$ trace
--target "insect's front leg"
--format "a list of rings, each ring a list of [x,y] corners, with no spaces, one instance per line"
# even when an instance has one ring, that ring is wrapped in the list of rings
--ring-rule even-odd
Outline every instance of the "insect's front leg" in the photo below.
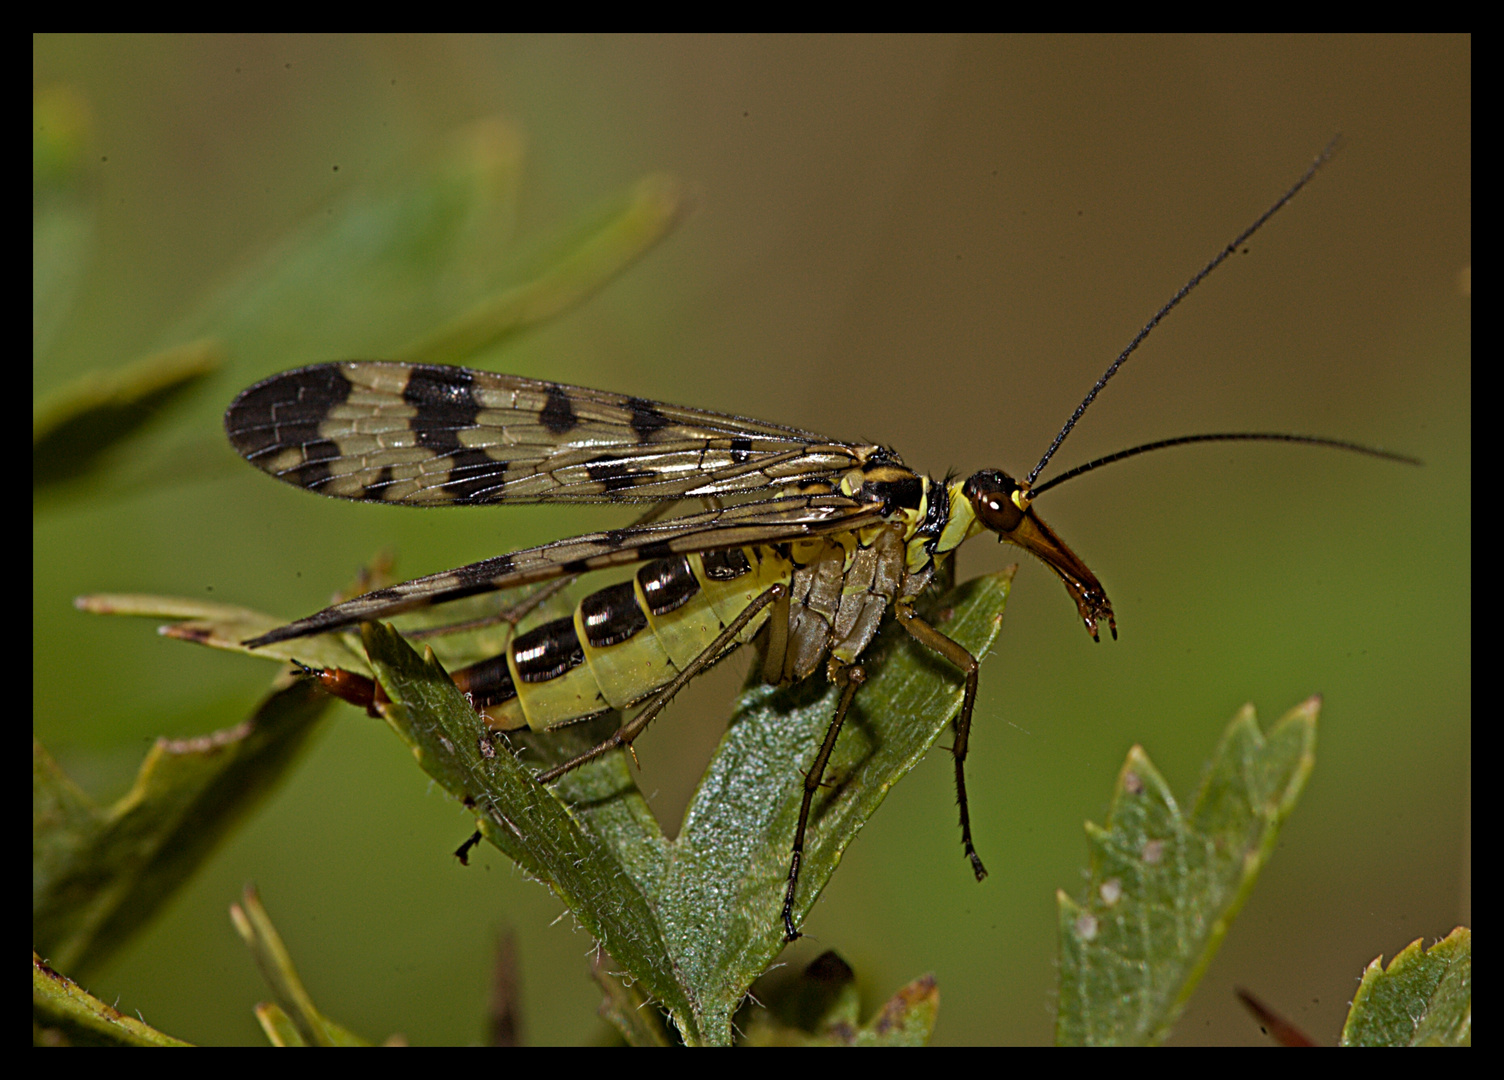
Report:
[[[826,766],[856,690],[865,680],[865,670],[857,664],[835,669],[832,678],[843,690],[838,706],[815,760],[805,775],[803,795],[793,846],[791,862],[782,914],[785,931],[784,942],[792,942],[801,936],[793,925],[793,911],[808,819],[814,794],[821,784]]]
[[[964,849],[972,865],[977,881],[983,880],[987,872],[976,851],[972,840],[964,775],[964,763],[968,748],[970,726],[978,685],[979,662],[969,651],[931,626],[917,615],[910,600],[899,600],[895,605],[895,615],[899,623],[916,641],[940,655],[962,671],[965,677],[965,688],[961,710],[954,723],[955,737],[953,747],[956,784]]]

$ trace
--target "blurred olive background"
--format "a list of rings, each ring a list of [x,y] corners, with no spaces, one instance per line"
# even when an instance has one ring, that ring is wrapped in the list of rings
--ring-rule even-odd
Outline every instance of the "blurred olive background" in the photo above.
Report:
[[[698,211],[658,249],[584,307],[488,358],[496,369],[750,415],[896,447],[916,469],[1027,471],[1103,367],[1174,290],[1293,181],[1337,130],[1346,146],[1312,186],[1161,327],[1086,416],[1051,470],[1166,435],[1270,429],[1355,439],[1423,456],[1424,470],[1300,447],[1191,448],[1138,459],[1048,493],[1039,510],[1107,584],[1122,640],[1092,645],[1058,583],[1036,564],[1021,570],[997,651],[986,660],[969,765],[976,838],[993,875],[977,886],[959,850],[949,755],[938,750],[899,787],[850,851],[787,961],[835,948],[857,969],[870,1007],[925,970],[939,976],[939,1043],[1040,1042],[1052,1038],[1056,889],[1079,890],[1086,858],[1082,820],[1100,820],[1125,751],[1141,742],[1187,803],[1224,724],[1248,700],[1270,721],[1311,693],[1325,694],[1316,771],[1278,851],[1180,1024],[1176,1042],[1261,1042],[1231,990],[1247,986],[1322,1041],[1334,1041],[1364,963],[1470,920],[1470,413],[1471,47],[1469,38],[34,38],[34,83],[73,85],[92,108],[98,249],[59,346],[34,360],[33,394],[169,344],[181,313],[320,208],[476,118],[504,116],[527,140],[518,231],[541,237],[651,172],[671,171],[698,192]],[[462,869],[449,854],[471,827],[465,813],[426,781],[384,726],[345,709],[338,714],[284,789],[89,989],[172,1034],[203,1042],[261,1042],[250,1006],[267,996],[225,913],[244,882],[255,880],[322,1009],[364,1035],[433,1043],[479,1041],[495,933],[518,932],[527,1039],[546,1044],[599,1038],[586,934],[491,848]],[[125,494],[105,488],[42,505],[33,527],[33,730],[97,797],[118,796],[153,736],[197,734],[241,720],[270,680],[271,665],[158,639],[150,623],[77,614],[70,598],[102,589],[207,597],[297,617],[320,607],[376,549],[394,548],[408,577],[630,518],[631,512],[537,508],[418,512],[324,501],[272,482],[233,457],[218,421],[234,392],[279,368],[341,356],[304,351],[255,367],[236,358],[158,437],[201,449],[190,475]],[[642,784],[670,833],[718,736],[744,661],[701,680],[640,743]],[[1015,560],[980,540],[960,553],[963,577]]]

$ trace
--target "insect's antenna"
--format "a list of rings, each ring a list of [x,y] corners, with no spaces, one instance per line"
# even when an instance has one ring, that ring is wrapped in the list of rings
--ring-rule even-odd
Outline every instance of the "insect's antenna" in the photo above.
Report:
[[[1069,480],[1104,466],[1152,451],[1177,446],[1203,442],[1274,441],[1319,446],[1350,451],[1402,463],[1419,466],[1424,463],[1418,458],[1347,441],[1324,437],[1279,433],[1265,433],[1251,432],[1189,435],[1155,441],[1111,454],[1071,469],[1034,488],[1030,497],[1035,497]]]
[[[1332,139],[1294,185],[1247,228],[1229,243],[1204,267],[1183,286],[1174,295],[1137,334],[1106,370],[1076,409],[1037,464],[1024,480],[1023,487],[1027,491],[1097,395],[1160,321],[1229,256],[1299,192],[1334,154],[1338,148],[1341,138],[1340,133]]]

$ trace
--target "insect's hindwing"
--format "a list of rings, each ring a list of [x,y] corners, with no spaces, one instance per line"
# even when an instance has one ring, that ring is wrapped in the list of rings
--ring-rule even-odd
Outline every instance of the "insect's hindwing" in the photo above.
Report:
[[[882,507],[837,495],[810,495],[741,504],[662,522],[591,534],[518,551],[363,594],[247,642],[252,647],[335,630],[427,606],[571,575],[680,554],[800,540],[866,525],[880,519]]]

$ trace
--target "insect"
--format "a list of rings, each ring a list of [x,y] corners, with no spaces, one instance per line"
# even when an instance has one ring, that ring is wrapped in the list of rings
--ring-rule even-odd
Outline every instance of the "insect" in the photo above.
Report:
[[[1059,576],[1093,639],[1103,626],[1116,638],[1114,610],[1097,576],[1036,513],[1032,502],[1045,490],[1094,468],[1144,452],[1199,441],[1276,440],[1337,447],[1399,460],[1410,459],[1338,440],[1271,433],[1198,434],[1139,446],[1079,467],[1036,487],[1035,481],[1089,404],[1165,314],[1305,185],[1333,152],[1329,146],[1288,192],[1173,296],[1109,367],[1030,473],[1022,481],[994,468],[939,482],[910,470],[888,447],[846,442],[776,424],[595,390],[447,366],[359,361],[320,364],[274,375],[239,394],[225,415],[229,439],[246,460],[285,482],[328,496],[411,506],[610,502],[648,506],[636,524],[525,549],[367,593],[245,642],[250,648],[335,630],[466,597],[637,563],[630,579],[587,594],[567,616],[513,636],[501,653],[450,673],[491,728],[544,730],[615,710],[640,709],[612,735],[583,754],[537,776],[544,783],[634,740],[686,683],[742,644],[758,641],[764,679],[787,684],[823,672],[843,692],[820,749],[806,773],[781,916],[786,941],[799,937],[793,914],[810,805],[855,693],[866,677],[860,660],[889,610],[911,637],[959,669],[966,683],[952,747],[964,850],[979,881],[987,873],[972,841],[964,773],[979,667],[976,658],[918,615],[914,602],[950,569],[951,556],[965,540],[984,531],[1030,552]],[[310,672],[339,696],[368,705],[379,690],[361,675]],[[664,518],[679,503],[690,512]]]

